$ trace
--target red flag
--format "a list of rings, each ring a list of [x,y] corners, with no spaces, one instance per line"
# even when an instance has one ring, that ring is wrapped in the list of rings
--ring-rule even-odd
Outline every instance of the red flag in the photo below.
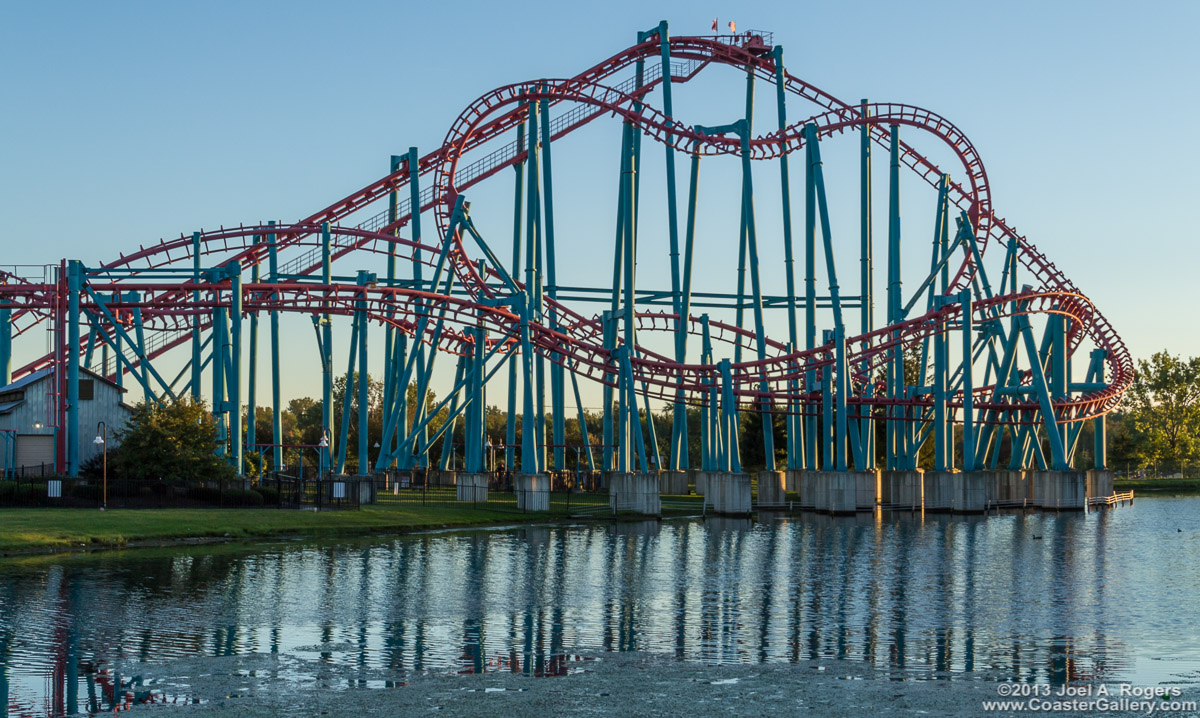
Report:
[[[713,22],[712,23],[712,31],[717,31],[718,27],[718,19],[714,18]]]
[[[735,33],[736,35],[736,25],[734,21],[730,21],[728,24],[729,29],[731,33]]]

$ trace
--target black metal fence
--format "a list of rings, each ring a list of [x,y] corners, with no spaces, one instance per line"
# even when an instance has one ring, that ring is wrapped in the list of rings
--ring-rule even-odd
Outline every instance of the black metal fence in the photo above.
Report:
[[[18,477],[0,481],[0,507],[118,508],[295,508],[305,506],[324,508],[358,508],[362,494],[357,481],[321,481],[317,479],[301,479],[280,475],[267,475],[258,480],[241,479],[205,481],[139,480],[120,479],[70,478],[58,476]]]
[[[606,476],[600,472],[550,472],[531,484],[522,484],[522,479],[505,471],[472,476],[432,470],[390,471],[366,477],[334,475],[300,477],[278,472],[251,479],[192,481],[73,478],[57,476],[20,476],[0,481],[0,507],[127,508],[200,508],[357,509],[366,504],[388,507],[474,507],[502,513],[524,514],[535,513],[558,517],[604,516],[627,512],[640,513],[645,498],[665,515],[699,514],[705,510],[702,498],[696,496],[678,497],[658,503],[657,487],[647,487],[647,495],[610,497]]]

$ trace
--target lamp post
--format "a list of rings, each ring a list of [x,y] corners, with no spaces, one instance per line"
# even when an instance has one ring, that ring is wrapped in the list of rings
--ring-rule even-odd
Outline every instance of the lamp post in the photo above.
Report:
[[[328,469],[328,463],[327,458],[329,443],[327,434],[323,433],[318,445],[319,449],[320,470],[319,471],[318,480]]]
[[[493,444],[489,436],[487,440],[488,460],[488,471],[495,471],[494,459]]]
[[[107,428],[105,422],[100,421],[97,426],[97,434],[93,443],[102,447],[102,467],[103,487],[101,512],[106,510],[107,500],[107,453],[106,432]]]

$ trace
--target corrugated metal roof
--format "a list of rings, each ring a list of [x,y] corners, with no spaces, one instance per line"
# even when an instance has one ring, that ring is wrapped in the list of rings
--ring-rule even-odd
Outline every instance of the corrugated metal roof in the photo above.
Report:
[[[9,413],[20,406],[25,403],[23,400],[9,402],[0,404],[0,414],[5,414]]]
[[[49,376],[53,373],[53,368],[49,367],[34,372],[15,381],[6,386],[0,387],[0,393],[12,391],[20,390]]]

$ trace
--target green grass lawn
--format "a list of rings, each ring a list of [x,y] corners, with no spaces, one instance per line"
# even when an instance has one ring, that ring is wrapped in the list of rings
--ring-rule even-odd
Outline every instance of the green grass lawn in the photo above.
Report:
[[[1153,492],[1159,491],[1182,492],[1200,492],[1200,478],[1168,479],[1124,479],[1116,478],[1114,482],[1114,489],[1118,491]]]
[[[323,537],[394,533],[431,528],[493,525],[554,520],[583,515],[609,518],[608,496],[595,494],[573,495],[569,505],[556,494],[548,512],[528,513],[518,510],[510,495],[494,492],[490,503],[477,505],[454,503],[453,488],[436,493],[430,489],[423,504],[415,494],[405,499],[380,492],[380,503],[357,510],[323,511],[276,509],[114,509],[103,512],[94,509],[0,508],[0,554],[124,546],[135,543],[202,538],[244,538],[287,536]],[[663,514],[675,515],[701,512],[700,497],[685,497],[663,497],[669,504]]]
[[[298,535],[315,537],[395,532],[446,526],[467,526],[545,519],[548,515],[516,514],[466,506],[428,506],[416,505],[365,507],[360,510],[314,512],[297,510],[258,509],[148,509],[99,511],[87,509],[0,509],[0,553],[7,553],[103,546],[116,547],[130,543],[213,537],[239,538]]]

